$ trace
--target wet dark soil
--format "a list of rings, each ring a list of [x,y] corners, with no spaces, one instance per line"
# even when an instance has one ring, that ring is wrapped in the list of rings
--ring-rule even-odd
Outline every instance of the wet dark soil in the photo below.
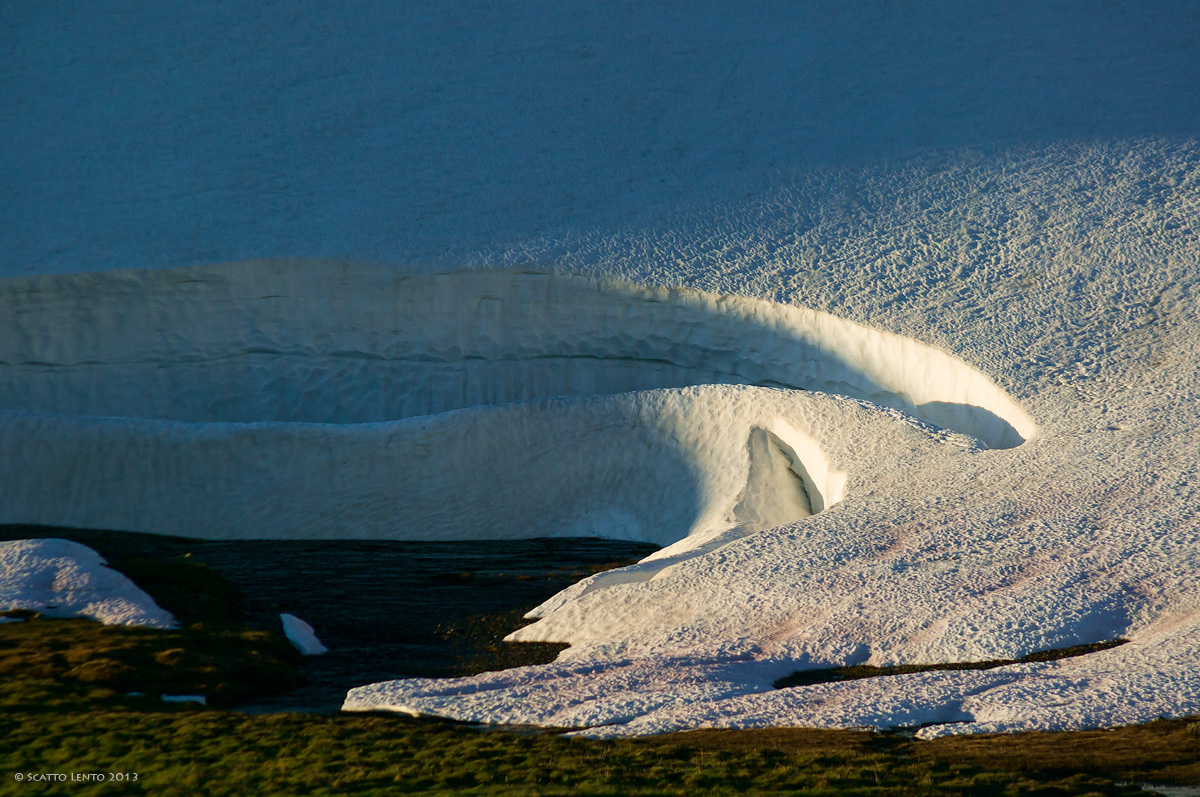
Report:
[[[246,711],[336,711],[349,688],[372,682],[410,676],[446,677],[552,661],[564,645],[502,643],[500,638],[528,622],[521,617],[550,596],[588,575],[637,561],[656,549],[654,545],[588,538],[451,542],[399,542],[368,540],[260,540],[208,541],[124,532],[0,525],[0,540],[59,536],[92,547],[118,568],[122,560],[186,561],[206,565],[234,586],[242,621],[252,627],[282,633],[279,613],[291,613],[310,623],[330,653],[304,659],[300,671],[309,684],[279,696],[240,706]]]

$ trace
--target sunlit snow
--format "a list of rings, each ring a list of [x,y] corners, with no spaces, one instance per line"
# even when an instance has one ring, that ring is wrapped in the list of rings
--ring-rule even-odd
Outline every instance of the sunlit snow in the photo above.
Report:
[[[107,567],[104,559],[90,548],[67,540],[51,539],[0,541],[0,610],[24,609],[38,612],[49,617],[86,617],[106,624],[147,626],[158,628],[173,628],[177,624],[171,614],[157,606],[153,599],[121,573]]]
[[[598,535],[655,542],[664,548],[635,566],[590,577],[546,601],[510,639],[570,642],[555,663],[455,679],[405,679],[352,689],[344,707],[576,728],[590,736],[623,736],[702,727],[919,727],[921,735],[1106,726],[1200,713],[1200,464],[1200,93],[1200,11],[1185,1],[1083,8],[1074,3],[782,4],[751,9],[706,2],[677,6],[392,4],[336,15],[318,5],[138,8],[138,14],[47,5],[3,6],[0,139],[11,156],[0,164],[0,520],[218,537],[365,537],[427,539]],[[1130,643],[1079,658],[977,671],[933,672],[773,690],[773,681],[801,668],[995,660],[1121,637]]]

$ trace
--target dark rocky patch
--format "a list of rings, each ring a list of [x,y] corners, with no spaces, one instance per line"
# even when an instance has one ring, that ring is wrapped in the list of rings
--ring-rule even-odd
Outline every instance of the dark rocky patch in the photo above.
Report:
[[[199,622],[210,629],[232,622],[282,635],[279,613],[292,613],[310,623],[330,653],[303,659],[298,668],[308,684],[285,694],[241,704],[250,711],[338,710],[348,689],[371,682],[411,676],[447,677],[552,661],[564,645],[501,642],[504,636],[528,622],[522,616],[550,596],[592,573],[632,563],[656,550],[654,545],[588,538],[447,542],[403,542],[368,540],[257,540],[211,541],[135,533],[24,526],[0,526],[0,540],[60,536],[92,547],[150,593],[186,627]]]

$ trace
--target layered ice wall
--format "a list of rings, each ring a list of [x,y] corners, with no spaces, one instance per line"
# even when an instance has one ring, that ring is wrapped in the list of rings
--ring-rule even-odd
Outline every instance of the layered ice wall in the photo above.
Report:
[[[563,275],[499,272],[406,276],[396,271],[317,261],[257,262],[167,271],[134,271],[11,279],[0,286],[0,408],[58,414],[134,417],[201,422],[357,423],[387,421],[463,408],[553,396],[602,394],[709,383],[737,383],[817,390],[871,400],[977,437],[990,447],[1011,447],[1031,436],[1034,426],[1022,409],[984,375],[937,348],[810,310],[760,300],[688,290],[604,284]]]
[[[844,394],[904,411],[1004,448],[1031,436],[1034,426],[1018,405],[977,370],[931,346],[798,307],[697,291],[604,284],[565,275],[501,272],[414,276],[332,262],[260,262],[210,267],[14,279],[0,285],[0,439],[14,455],[0,464],[8,490],[0,521],[124,529],[212,537],[371,537],[452,539],[595,535],[698,548],[724,537],[783,524],[822,510],[842,499],[846,465],[832,466],[812,426],[816,401],[777,390],[661,390],[713,383],[738,383]],[[835,418],[843,411],[827,403],[820,412]]]

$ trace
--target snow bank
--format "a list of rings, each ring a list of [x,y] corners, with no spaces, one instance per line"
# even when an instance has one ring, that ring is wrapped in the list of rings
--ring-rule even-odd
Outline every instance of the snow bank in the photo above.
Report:
[[[316,261],[259,262],[159,271],[129,271],[0,280],[0,408],[46,413],[153,418],[203,422],[370,423],[551,396],[600,394],[708,383],[762,384],[839,393],[894,407],[974,436],[994,447],[1012,447],[1032,435],[1034,424],[1017,404],[980,372],[935,347],[806,309],[743,297],[589,281],[567,275],[483,272],[408,276],[393,270]]]
[[[823,511],[845,495],[845,474],[830,465],[821,442],[783,407],[819,404],[766,391],[678,390],[623,398],[533,399],[543,396],[584,396],[695,383],[763,383],[864,397],[958,429],[997,446],[1016,445],[1035,428],[1023,410],[979,371],[931,346],[812,311],[748,298],[594,282],[562,275],[481,272],[422,277],[321,262],[255,263],[215,267],[16,279],[0,282],[0,417],[0,438],[13,454],[0,464],[9,492],[0,521],[124,529],[208,537],[370,537],[450,539],[597,535],[697,548],[730,531],[743,535]]]
[[[1148,722],[1161,717],[1189,716],[1200,702],[1200,677],[1179,675],[1191,670],[1200,633],[1195,622],[1170,634],[1148,632],[1140,641],[1081,657],[1045,663],[1013,665],[984,671],[937,671],[764,691],[745,688],[744,693],[713,699],[701,720],[692,709],[667,707],[625,723],[605,725],[578,732],[591,738],[612,738],[688,730],[699,723],[712,728],[750,728],[794,725],[823,728],[870,728],[919,727],[917,737],[925,739],[958,734],[1077,730]],[[720,681],[722,672],[698,667],[691,678]],[[449,707],[452,684],[446,684],[441,703]],[[408,712],[426,701],[410,699]]]
[[[87,546],[61,539],[37,539],[0,542],[0,609],[31,609],[51,617],[86,617],[110,625],[138,625],[159,628],[173,628],[176,624],[174,618],[156,605],[153,599],[122,574],[107,567],[103,558]]]
[[[828,455],[845,460],[846,437],[864,425],[861,416],[879,414],[882,426],[909,426],[891,415],[823,395],[739,386],[709,386],[575,399],[553,399],[472,409],[382,424],[190,424],[149,420],[0,413],[0,440],[13,454],[0,465],[10,489],[4,505],[8,520],[174,533],[207,538],[331,537],[437,539],[523,538],[545,536],[601,536],[669,545],[689,537],[691,548],[728,529],[758,530],[768,523],[788,522],[841,499],[845,477],[825,460]],[[797,448],[766,443],[768,429],[776,429]],[[755,464],[761,457],[777,467],[773,471]]]
[[[804,249],[830,253],[811,263],[821,283],[839,286],[821,305],[909,332],[926,328],[992,367],[1038,418],[1038,433],[1018,448],[982,450],[958,436],[906,435],[882,408],[869,412],[881,425],[855,422],[847,401],[827,417],[850,421],[840,434],[823,432],[780,411],[778,417],[815,441],[834,471],[846,473],[845,497],[830,510],[747,535],[739,528],[715,529],[630,568],[584,580],[534,610],[537,622],[510,635],[513,640],[564,640],[572,644],[552,665],[443,681],[408,679],[365,686],[348,693],[346,708],[398,709],[480,722],[510,722],[583,727],[594,736],[634,735],[702,727],[858,727],[930,726],[923,734],[1097,727],[1200,712],[1194,629],[1200,583],[1200,473],[1194,445],[1200,392],[1200,329],[1194,195],[1200,159],[1194,144],[1151,143],[1135,150],[1103,145],[1001,155],[936,169],[877,169],[777,199],[781,230],[799,197],[831,208],[847,192],[861,192],[865,208],[852,220],[834,213],[804,239]],[[1119,637],[1133,640],[1124,646],[1067,661],[974,672],[942,672],[777,690],[770,684],[792,671],[844,665],[961,662],[1006,658]],[[675,280],[639,255],[682,237],[670,228],[635,239],[581,244],[578,264],[628,244],[635,254],[603,269]],[[764,420],[751,450],[766,484],[781,472],[757,445],[804,450],[803,440]],[[767,292],[772,283],[751,265],[731,262],[723,279]],[[958,197],[935,215],[905,197]],[[686,280],[705,283],[711,276],[700,246]],[[1087,167],[1086,192],[1064,196],[1059,188]],[[982,240],[971,219],[983,215],[995,230]],[[1058,214],[1049,228],[1032,222],[1045,207]],[[757,230],[771,206],[745,210]],[[905,255],[879,253],[880,240],[894,241]],[[695,241],[720,234],[700,225]],[[950,253],[977,246],[966,261]]]

